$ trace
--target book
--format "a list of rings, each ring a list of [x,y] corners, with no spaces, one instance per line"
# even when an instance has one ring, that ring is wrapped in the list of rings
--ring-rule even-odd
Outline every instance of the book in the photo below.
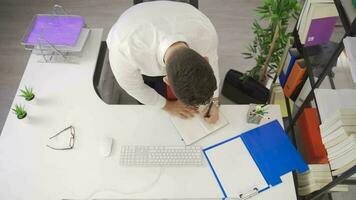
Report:
[[[320,189],[326,185],[328,184],[326,183],[316,183],[318,184],[314,184],[306,186],[299,188],[298,189],[298,194],[302,196],[308,195],[309,194]],[[349,191],[347,185],[337,185],[330,189],[330,191],[335,192],[345,192]]]
[[[308,32],[305,43],[305,46],[311,46],[316,45],[323,44],[328,42],[333,32],[334,27],[337,21],[338,17],[334,16],[331,17],[319,18],[317,18],[312,20]]]
[[[297,98],[296,99],[295,104],[297,107],[301,107],[303,103],[306,99],[306,98],[310,92],[312,87],[309,79],[307,78]]]
[[[315,191],[320,189],[331,182],[332,180],[331,171],[329,165],[330,164],[310,164],[308,165],[309,169],[310,170],[306,172],[301,174],[297,174],[298,184],[298,189],[297,187],[298,194],[303,196],[311,193]],[[349,189],[343,185],[337,185],[333,191],[346,191]]]
[[[292,47],[294,43],[294,39],[293,37],[289,37],[284,48],[284,50],[280,61],[278,65],[278,67],[276,71],[277,71],[277,75],[279,76],[281,74],[282,70],[286,64],[286,63],[289,64],[290,60],[290,56],[287,62],[287,60],[289,53],[290,48]]]
[[[283,67],[280,72],[279,77],[279,81],[282,87],[284,87],[286,82],[287,82],[288,77],[294,65],[296,60],[301,57],[297,49],[295,48],[290,48],[288,51],[288,53],[284,63]]]
[[[346,55],[346,59],[349,67],[350,67],[351,75],[354,83],[356,83],[356,47],[355,49],[356,43],[356,37],[346,37],[343,39],[343,43],[345,48],[344,50]]]
[[[340,143],[345,140],[350,136],[346,134],[341,134],[343,135],[339,135],[332,140],[328,141],[330,142],[325,142],[323,143],[325,147],[326,149],[327,147],[327,149],[339,144]]]
[[[333,79],[335,86],[336,84],[338,88],[345,88],[352,89],[356,89],[356,84],[353,79],[351,73],[352,73],[350,67],[348,63],[347,62],[346,66],[338,66],[333,68],[332,71],[334,73],[334,77]],[[326,87],[328,88],[332,87],[330,86]],[[328,81],[323,81],[326,82]]]
[[[303,81],[304,75],[306,71],[306,68],[305,63],[303,59],[298,59],[294,64],[290,74],[288,77],[287,81],[283,88],[285,96],[290,97],[294,94],[293,93],[301,82]]]
[[[212,124],[209,124],[204,118],[204,113],[194,114],[196,115],[192,118],[188,119],[183,119],[176,116],[171,116],[170,118],[173,124],[184,141],[186,145],[189,145],[194,143],[208,135],[222,128],[228,124],[229,123],[223,114],[220,109],[219,114],[219,119],[216,123]]]
[[[334,130],[332,133],[325,136],[322,136],[322,140],[325,146],[326,145],[328,147],[334,146],[331,144],[336,144],[341,141],[345,139],[349,136],[355,134],[356,134],[356,125],[354,126],[341,126]]]
[[[352,128],[355,128],[356,124],[355,125],[356,119],[356,117],[343,117],[338,120],[333,122],[333,124],[327,125],[320,126],[320,130],[321,130],[322,137],[326,137],[334,132],[341,127],[344,127],[346,132],[348,131],[352,131]]]
[[[309,167],[310,171],[317,172],[330,172],[330,168],[328,164],[309,164],[308,167]]]
[[[300,134],[303,144],[304,151],[306,158],[307,163],[312,164],[324,164],[328,163],[328,159],[326,151],[321,138],[319,126],[319,121],[317,111],[315,108],[305,108],[302,113],[298,120],[298,125],[300,128]]]
[[[282,116],[282,117],[286,117],[288,116],[288,112],[287,110],[285,98],[284,94],[283,89],[280,85],[279,83],[275,83],[272,87],[271,90],[271,95],[270,104],[275,104],[280,105]],[[290,99],[289,98],[289,103],[291,111],[292,112],[293,112],[294,102]]]
[[[337,111],[337,109],[346,108],[344,109],[356,108],[356,90],[352,89],[321,89],[319,88],[314,90],[315,96],[318,106],[319,113],[320,115],[322,125],[325,121],[327,119]]]
[[[335,176],[337,176],[343,173],[349,169],[356,165],[356,160],[354,160],[337,169],[332,171],[332,175]]]
[[[356,159],[356,148],[354,148],[350,150],[334,159],[330,160],[329,161],[331,169],[334,170],[340,168]]]
[[[355,148],[356,148],[356,135],[351,135],[348,137],[343,141],[339,143],[339,144],[327,149],[328,156],[329,160],[333,160],[349,151],[350,151]]]
[[[301,14],[298,21],[297,28],[300,39],[300,42],[306,46],[308,46],[325,43],[325,42],[329,41],[331,35],[338,16],[338,13],[333,1],[331,0],[307,0],[304,4]]]
[[[330,127],[331,126],[337,122],[341,120],[342,121],[349,118],[356,118],[356,107],[354,108],[350,107],[352,108],[344,108],[336,109],[335,112],[334,112],[328,116],[320,126],[320,129],[323,131],[327,131]]]

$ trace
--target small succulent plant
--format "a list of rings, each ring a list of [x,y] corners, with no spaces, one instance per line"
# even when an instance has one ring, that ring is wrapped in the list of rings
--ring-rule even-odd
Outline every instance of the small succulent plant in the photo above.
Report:
[[[255,113],[258,115],[264,116],[262,115],[269,113],[265,111],[267,110],[263,107],[265,106],[257,105],[255,109]]]
[[[20,90],[21,94],[20,96],[25,98],[26,101],[30,101],[34,99],[35,96],[33,92],[33,88],[32,88],[25,86],[25,87],[24,91],[23,89]]]
[[[17,116],[18,119],[22,119],[26,117],[27,115],[27,113],[23,105],[19,105],[17,104],[16,103],[15,108],[12,109]]]

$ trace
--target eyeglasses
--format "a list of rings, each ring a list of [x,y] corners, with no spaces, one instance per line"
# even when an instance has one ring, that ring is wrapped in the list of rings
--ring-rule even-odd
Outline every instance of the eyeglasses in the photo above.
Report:
[[[68,147],[60,148],[53,147],[49,145],[45,145],[48,147],[54,150],[69,150],[73,149],[74,145],[75,137],[75,130],[73,126],[70,126],[62,130],[56,134],[49,138],[50,140],[57,137],[58,136],[68,130],[70,131],[71,138],[70,136],[70,138]]]

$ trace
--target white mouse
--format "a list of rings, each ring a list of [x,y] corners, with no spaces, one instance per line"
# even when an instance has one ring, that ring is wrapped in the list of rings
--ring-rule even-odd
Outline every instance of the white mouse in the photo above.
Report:
[[[102,156],[107,157],[110,155],[112,149],[113,143],[113,138],[107,137],[103,138],[100,142],[100,152]]]

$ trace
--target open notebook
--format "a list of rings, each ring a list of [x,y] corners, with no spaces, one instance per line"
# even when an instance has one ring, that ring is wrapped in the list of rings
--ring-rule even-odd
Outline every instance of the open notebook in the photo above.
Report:
[[[229,123],[228,122],[220,110],[219,115],[219,120],[214,124],[210,124],[206,122],[202,114],[203,113],[197,114],[192,118],[190,119],[182,119],[176,116],[171,116],[171,120],[174,125],[183,139],[186,145],[189,145],[201,139],[206,136],[223,127],[227,125]]]

